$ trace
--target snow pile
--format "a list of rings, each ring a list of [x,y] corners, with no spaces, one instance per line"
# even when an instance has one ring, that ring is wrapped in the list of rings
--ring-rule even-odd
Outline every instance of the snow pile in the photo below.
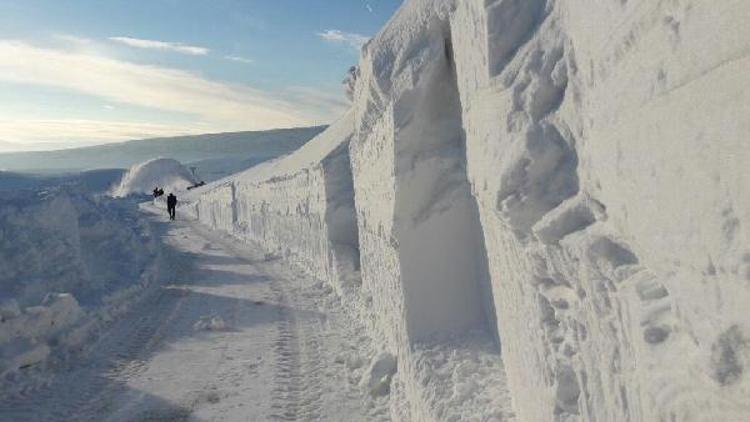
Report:
[[[750,327],[746,317],[750,299],[750,150],[748,146],[750,95],[746,91],[750,28],[742,21],[750,6],[739,2],[710,3],[687,0],[664,2],[605,0],[568,3],[551,0],[413,0],[405,3],[383,31],[364,47],[354,82],[353,107],[340,121],[292,155],[194,192],[189,206],[201,222],[263,245],[331,283],[396,361],[397,371],[390,380],[392,417],[403,420],[483,420],[516,418],[529,421],[664,420],[747,420],[750,414],[746,398],[750,390]],[[485,341],[469,341],[468,333],[477,333]]]
[[[0,357],[0,375],[39,363],[48,357],[50,353],[49,343],[61,344],[69,341],[62,333],[71,333],[70,328],[76,324],[83,316],[83,312],[75,298],[69,294],[49,294],[40,305],[25,308],[22,313],[15,300],[8,301],[3,305],[4,310],[15,308],[13,313],[4,312],[0,324],[0,349],[2,353]]]
[[[394,355],[387,352],[382,352],[374,357],[369,368],[365,374],[361,381],[362,384],[372,396],[380,396],[389,394],[391,381],[393,376],[396,372],[397,368],[397,361]]]
[[[200,319],[193,324],[193,329],[197,331],[221,331],[227,329],[226,324],[224,320],[219,316],[203,316],[199,318]]]
[[[132,166],[123,176],[119,183],[111,189],[111,195],[114,197],[125,197],[131,195],[151,194],[156,187],[163,189],[165,193],[180,191],[185,190],[189,187],[194,185],[197,181],[190,171],[177,161],[173,159],[163,158],[160,158],[151,160]]]

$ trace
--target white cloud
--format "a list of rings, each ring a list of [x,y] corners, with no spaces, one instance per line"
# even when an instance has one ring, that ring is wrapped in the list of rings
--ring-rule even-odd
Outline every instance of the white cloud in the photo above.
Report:
[[[191,55],[206,55],[211,51],[207,48],[183,44],[183,43],[142,39],[118,36],[119,37],[109,37],[109,40],[137,48],[152,49],[168,51]]]
[[[238,56],[237,56],[228,55],[223,57],[226,59],[232,61],[249,64],[254,62],[255,61],[251,59]]]
[[[256,130],[326,123],[337,117],[334,113],[342,110],[318,107],[314,101],[306,103],[288,99],[283,92],[273,94],[252,88],[246,85],[232,84],[209,80],[190,72],[169,68],[136,64],[94,54],[73,52],[33,46],[24,42],[0,40],[0,81],[49,86],[97,97],[107,101],[187,114],[205,121],[223,130]]]
[[[325,124],[337,117],[347,108],[342,94],[326,92],[308,87],[294,87],[271,93],[243,85],[209,80],[193,73],[176,69],[132,63],[108,57],[96,52],[37,47],[21,41],[0,40],[0,82],[46,86],[100,98],[108,111],[110,104],[130,105],[186,115],[185,125],[164,124],[157,111],[150,122],[129,122],[58,119],[54,116],[45,120],[0,119],[0,140],[26,144],[43,142],[90,143],[182,134],[265,129]],[[109,110],[107,119],[117,118],[114,110]]]
[[[327,41],[344,43],[359,51],[363,45],[369,40],[369,37],[360,34],[344,32],[339,30],[330,29],[323,32],[317,33],[318,36]]]

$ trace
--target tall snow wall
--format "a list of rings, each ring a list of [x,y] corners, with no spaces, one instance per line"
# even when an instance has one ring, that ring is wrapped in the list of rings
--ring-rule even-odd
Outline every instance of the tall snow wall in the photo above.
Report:
[[[198,203],[200,220],[261,242],[299,261],[314,274],[339,286],[335,257],[345,255],[356,292],[368,306],[372,332],[398,360],[399,379],[409,402],[411,420],[442,420],[446,414],[436,411],[415,358],[426,343],[454,344],[461,332],[484,332],[498,343],[516,418],[523,421],[747,420],[750,414],[746,398],[750,392],[750,323],[746,320],[750,299],[750,149],[750,96],[748,4],[740,1],[555,0],[414,0],[406,2],[383,30],[363,48],[350,112],[336,125],[296,153],[272,165],[237,176],[222,187],[204,189]]]
[[[471,180],[479,206],[488,253],[505,366],[521,420],[740,420],[750,418],[750,409],[742,397],[749,390],[750,378],[742,369],[748,364],[750,326],[741,315],[750,303],[750,229],[750,174],[747,170],[750,95],[736,90],[750,85],[747,54],[750,31],[741,21],[750,14],[750,6],[740,2],[674,1],[609,1],[551,2],[533,1],[462,1],[451,16]]]
[[[272,254],[292,260],[319,278],[331,282],[338,290],[354,287],[359,283],[358,235],[354,218],[354,201],[348,151],[348,145],[352,130],[352,117],[350,112],[312,141],[290,156],[252,169],[238,176],[217,182],[186,197],[189,203],[185,208],[209,227],[229,233],[240,238],[261,243]]]

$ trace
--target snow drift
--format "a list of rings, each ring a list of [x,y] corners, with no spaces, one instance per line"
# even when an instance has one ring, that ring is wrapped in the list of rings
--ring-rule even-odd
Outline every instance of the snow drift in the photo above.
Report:
[[[340,121],[292,155],[195,192],[190,207],[201,222],[243,238],[258,241],[334,285],[397,363],[389,390],[393,418],[403,420],[485,420],[562,421],[747,420],[750,416],[746,398],[750,391],[750,325],[746,319],[750,298],[750,151],[746,139],[750,129],[749,59],[750,31],[743,21],[750,11],[748,3],[683,0],[664,2],[605,0],[568,3],[552,0],[414,0],[406,2],[381,33],[364,47],[354,83],[352,108]]]
[[[119,183],[111,189],[111,195],[114,197],[124,197],[134,194],[151,194],[155,187],[163,189],[165,193],[173,192],[181,190],[185,190],[197,182],[195,178],[190,171],[177,161],[173,159],[163,158],[159,158],[146,161],[142,163],[132,166],[123,176]]]

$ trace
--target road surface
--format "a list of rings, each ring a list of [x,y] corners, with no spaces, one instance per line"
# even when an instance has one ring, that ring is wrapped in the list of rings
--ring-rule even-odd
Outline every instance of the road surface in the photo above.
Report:
[[[234,241],[223,235],[186,221],[167,222],[165,215],[150,215],[162,236],[164,282],[104,332],[74,364],[54,375],[47,386],[0,399],[0,419],[4,421],[313,421],[388,421],[386,403],[376,401],[363,392],[357,381],[365,369],[356,367],[367,359],[369,342],[357,333],[358,327],[346,316],[335,295],[328,288],[293,269],[285,262],[268,256],[256,246]]]

